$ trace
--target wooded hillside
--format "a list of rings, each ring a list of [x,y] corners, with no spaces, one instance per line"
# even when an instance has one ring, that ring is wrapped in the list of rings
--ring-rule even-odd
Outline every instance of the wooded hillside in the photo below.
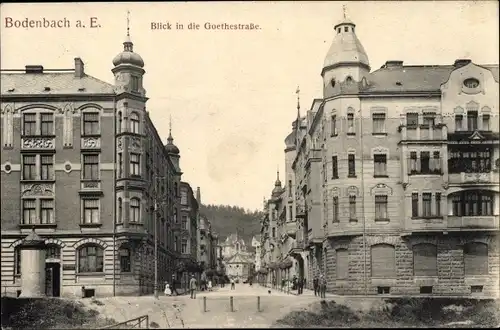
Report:
[[[246,210],[242,207],[225,205],[210,205],[202,205],[200,212],[203,215],[212,223],[212,229],[219,234],[220,242],[224,241],[231,234],[236,233],[244,239],[247,246],[250,248],[252,237],[260,233],[260,222],[263,212]]]

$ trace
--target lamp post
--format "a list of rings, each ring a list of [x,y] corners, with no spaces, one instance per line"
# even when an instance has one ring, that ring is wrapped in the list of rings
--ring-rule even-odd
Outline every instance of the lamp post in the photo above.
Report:
[[[362,212],[362,216],[363,230],[362,234],[363,240],[363,267],[364,289],[365,295],[367,295],[367,283],[366,264],[367,260],[366,249],[366,227],[365,204],[365,193],[364,170],[364,159],[363,130],[363,116],[361,108],[359,111],[360,125],[360,133],[361,155],[361,180]]]

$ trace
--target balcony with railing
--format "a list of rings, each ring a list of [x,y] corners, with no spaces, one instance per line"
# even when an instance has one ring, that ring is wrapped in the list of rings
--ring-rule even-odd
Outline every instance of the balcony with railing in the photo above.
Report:
[[[306,206],[305,205],[303,201],[298,201],[296,207],[296,217],[299,218],[305,218],[307,214]]]
[[[296,221],[287,221],[284,225],[285,233],[289,236],[295,238],[296,236],[297,229],[297,225]]]
[[[447,131],[446,127],[442,124],[437,124],[435,125],[402,125],[398,128],[401,134],[401,140],[410,142],[411,141],[425,141],[446,140],[447,136]]]
[[[296,255],[303,251],[302,242],[302,241],[295,241],[291,243],[289,249],[289,254],[293,256],[294,255]]]
[[[493,184],[498,185],[500,182],[499,173],[493,171],[489,172],[482,172],[484,173],[478,172],[471,172],[449,173],[449,183],[453,185],[474,185],[489,184]]]
[[[447,223],[447,228],[450,229],[471,230],[475,229],[492,230],[499,230],[499,215],[492,215],[490,216],[448,216]]]

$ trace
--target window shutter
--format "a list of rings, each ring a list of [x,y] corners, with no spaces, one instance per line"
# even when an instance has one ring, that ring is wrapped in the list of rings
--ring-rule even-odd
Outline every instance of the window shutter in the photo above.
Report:
[[[395,277],[396,275],[395,250],[394,246],[387,244],[378,244],[371,247],[371,267],[372,277],[380,278]]]
[[[340,249],[336,251],[336,275],[337,279],[347,279],[348,277],[348,250],[346,249]]]
[[[432,244],[418,244],[413,247],[414,269],[414,276],[437,276],[437,247]]]
[[[465,275],[488,275],[488,245],[483,243],[475,242],[464,245],[464,257]]]

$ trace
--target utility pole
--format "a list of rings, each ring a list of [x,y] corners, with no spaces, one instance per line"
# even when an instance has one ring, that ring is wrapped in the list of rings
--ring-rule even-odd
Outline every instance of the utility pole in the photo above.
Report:
[[[154,224],[154,273],[154,296],[157,300],[159,296],[159,289],[158,291],[159,286],[158,279],[158,221],[158,217],[157,217],[159,209],[158,204],[159,204],[158,199],[158,183],[166,178],[163,176],[155,176],[154,183],[154,192],[153,196],[154,204],[153,220]],[[160,203],[163,205],[163,202]]]

